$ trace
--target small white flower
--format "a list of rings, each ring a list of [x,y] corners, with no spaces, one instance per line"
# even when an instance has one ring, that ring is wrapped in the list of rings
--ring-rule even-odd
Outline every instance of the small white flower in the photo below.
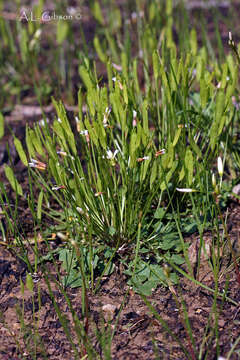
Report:
[[[40,37],[42,32],[41,29],[38,29],[35,33],[31,41],[30,40],[29,46],[30,50],[33,50],[35,46],[36,45],[38,40]]]
[[[166,149],[162,149],[160,150],[155,153],[155,157],[157,157],[161,155],[164,155],[166,153]]]
[[[46,126],[47,123],[49,123],[49,119],[48,118],[44,119],[39,120],[39,122],[38,122],[40,126],[44,127],[42,126]]]
[[[223,165],[221,157],[218,157],[218,161],[217,159],[218,165],[218,172],[221,178],[223,175]]]
[[[75,116],[75,120],[78,133],[79,131],[79,134],[81,130],[80,125],[80,121],[78,117],[79,116]]]
[[[73,161],[74,159],[74,157],[73,156],[66,153],[65,151],[61,150],[56,152],[58,153],[56,154],[66,157],[67,156],[71,158]]]
[[[46,170],[46,164],[39,161],[31,158],[30,160],[32,161],[28,164],[31,167],[36,168],[40,170]]]
[[[115,150],[114,153],[110,150],[107,150],[107,154],[106,158],[110,160],[114,160],[116,156],[119,151],[120,150]]]
[[[111,112],[111,108],[107,107],[106,107],[104,115],[103,123],[106,127],[108,119],[108,118]]]
[[[122,71],[122,66],[120,65],[118,65],[114,63],[112,63],[112,66],[118,71]]]
[[[63,185],[59,186],[53,186],[52,189],[53,191],[57,191],[61,189],[65,189],[65,186]]]
[[[76,207],[76,209],[80,214],[84,214],[84,212],[82,208],[78,207]]]
[[[149,160],[151,158],[148,156],[143,156],[142,158],[139,158],[138,157],[137,162],[142,162],[146,160]]]
[[[57,151],[57,154],[64,156],[67,156],[67,153],[65,151],[59,150],[61,151]]]
[[[40,28],[35,32],[34,36],[37,40],[41,35],[42,31]]]
[[[197,191],[195,189],[187,188],[176,188],[176,190],[180,192],[184,192],[189,193]]]
[[[79,132],[81,133],[79,134],[87,136],[88,134],[88,130],[83,130]]]

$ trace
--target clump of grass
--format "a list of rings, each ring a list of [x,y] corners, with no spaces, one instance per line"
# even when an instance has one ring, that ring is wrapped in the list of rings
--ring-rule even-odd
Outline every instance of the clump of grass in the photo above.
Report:
[[[28,201],[34,224],[40,229],[34,233],[34,243],[29,243],[35,255],[34,265],[30,262],[26,248],[26,241],[17,223],[19,199],[26,195],[14,174],[12,166],[5,166],[5,174],[16,194],[16,203],[12,207],[5,188],[1,182],[0,200],[5,221],[0,223],[4,236],[4,243],[26,262],[30,273],[42,271],[56,312],[76,356],[93,358],[97,355],[89,336],[90,315],[88,301],[89,289],[93,295],[99,288],[104,275],[110,275],[119,262],[123,264],[129,286],[140,293],[150,310],[163,326],[180,344],[180,340],[171,331],[146,298],[160,284],[167,286],[174,296],[188,340],[186,345],[180,345],[187,358],[200,359],[205,348],[206,338],[201,343],[199,356],[195,343],[184,302],[179,300],[174,287],[178,282],[177,272],[212,293],[214,297],[213,314],[215,325],[211,335],[218,342],[218,316],[217,299],[234,302],[218,290],[221,243],[217,243],[217,256],[214,249],[209,264],[214,274],[215,290],[198,281],[201,253],[204,248],[203,232],[208,228],[216,229],[219,241],[218,214],[221,219],[232,254],[231,241],[228,236],[219,201],[223,172],[218,186],[211,180],[217,157],[224,156],[226,167],[236,180],[239,174],[238,156],[232,156],[231,148],[237,153],[234,135],[238,130],[238,115],[232,99],[238,87],[238,69],[230,53],[220,65],[214,56],[209,56],[209,43],[199,48],[194,28],[184,42],[181,36],[179,49],[173,39],[172,29],[174,14],[172,2],[168,0],[164,9],[166,17],[159,15],[157,10],[163,6],[152,0],[145,16],[141,2],[137,1],[136,12],[120,34],[122,20],[120,10],[114,5],[112,10],[118,20],[116,25],[111,17],[105,19],[98,1],[94,1],[91,9],[97,23],[93,46],[98,58],[98,62],[81,52],[78,71],[82,83],[77,95],[79,111],[74,114],[75,123],[69,119],[62,102],[51,98],[57,112],[52,123],[45,121],[26,127],[26,150],[15,136],[14,143],[22,163],[28,167],[29,183]],[[55,282],[70,308],[79,345],[73,343],[68,325],[54,297],[44,262],[51,259],[56,265],[55,254],[61,262],[65,275],[58,278]],[[20,23],[21,58],[26,68],[35,69],[39,48],[39,30],[29,25],[27,30]],[[194,231],[201,235],[196,274],[189,260],[184,234]],[[79,320],[66,293],[67,286],[82,287],[83,321]],[[110,344],[100,331],[98,335],[107,359],[110,358]],[[55,234],[64,245],[53,251],[48,240]],[[67,38],[68,29],[57,28],[59,45]],[[100,61],[105,68],[106,79],[98,78],[97,67]],[[48,251],[43,257],[39,252],[39,238],[46,243]],[[130,34],[130,23],[135,29],[137,47],[132,46]],[[28,32],[33,35],[31,55],[27,44]],[[44,216],[51,220],[52,226],[44,230]],[[4,134],[4,119],[0,115],[0,137]],[[43,96],[42,89],[35,84],[39,99]],[[163,29],[158,40],[157,28],[160,23]],[[234,256],[235,271],[239,274],[237,260]],[[9,243],[9,236],[14,236],[15,244]],[[172,272],[166,271],[165,263],[171,266]],[[5,44],[11,33],[11,29],[5,35]],[[231,41],[232,50],[237,53],[236,45]],[[185,262],[187,266],[186,272],[180,266]],[[33,191],[33,184],[37,193],[37,198]],[[206,328],[206,335],[209,329],[209,323]]]

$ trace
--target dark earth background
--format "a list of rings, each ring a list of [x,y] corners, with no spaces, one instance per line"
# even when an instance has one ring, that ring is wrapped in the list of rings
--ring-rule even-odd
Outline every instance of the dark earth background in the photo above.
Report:
[[[180,347],[163,329],[150,313],[140,296],[132,292],[127,292],[126,276],[122,274],[121,267],[117,267],[115,272],[109,277],[105,278],[99,292],[93,296],[89,295],[89,302],[92,322],[90,326],[90,335],[95,343],[95,348],[100,350],[99,344],[94,335],[94,328],[104,329],[109,315],[113,325],[123,300],[124,306],[121,312],[112,346],[112,359],[120,360],[143,359],[183,359],[184,355]],[[14,336],[18,337],[21,345],[32,340],[31,327],[33,306],[31,293],[26,290],[24,295],[25,303],[25,323],[29,324],[24,339],[16,309],[22,305],[22,296],[20,286],[20,278],[25,282],[28,269],[25,263],[20,260],[1,242],[0,249],[0,310],[5,320],[0,323],[0,360],[32,359],[28,353],[23,357],[18,352]],[[74,354],[58,319],[52,303],[46,283],[39,272],[39,282],[41,290],[41,308],[39,312],[39,334],[45,350],[45,358],[53,360],[58,359],[74,359]],[[204,337],[205,328],[209,320],[213,300],[213,296],[202,288],[193,284],[185,278],[181,278],[179,286],[175,289],[178,295],[184,299],[198,350]],[[42,118],[41,109],[34,94],[30,90],[21,95],[21,103],[15,105],[13,96],[4,109],[5,121],[17,137],[24,142],[26,122],[30,124]],[[240,334],[240,307],[226,301],[221,305],[221,300],[218,300],[218,305],[221,310],[219,316],[219,334],[221,354],[223,358],[230,350],[233,343]],[[157,311],[167,322],[171,330],[181,339],[183,344],[187,345],[186,334],[181,322],[179,312],[171,292],[166,288],[158,287],[148,299],[155,307]],[[10,130],[6,127],[5,134],[0,143],[0,179],[5,182],[10,199],[14,203],[15,195],[5,180],[3,166],[10,163],[7,144],[16,175],[26,194],[29,192],[27,170],[20,161],[14,147]],[[220,289],[224,289],[227,276],[229,277],[229,297],[239,304],[240,300],[240,288],[236,280],[236,276],[227,253],[223,260],[221,271],[222,275],[219,285]],[[230,199],[227,204],[229,233],[235,248],[240,249],[240,205]],[[213,16],[214,8],[204,8],[201,1],[188,1],[188,5],[191,22],[198,27],[198,16],[201,12],[206,17],[207,31],[214,44],[214,31]],[[27,237],[33,237],[32,218],[27,202],[24,198],[19,204],[20,214],[19,225]],[[88,41],[93,41],[95,22],[86,6],[82,24]],[[209,287],[214,288],[214,280],[207,261],[203,258],[201,263],[200,276],[199,280]],[[222,14],[227,17],[232,7],[238,19],[240,15],[240,5],[239,1],[230,4],[226,1],[216,1],[215,6],[219,8]],[[81,319],[81,289],[67,289],[67,293],[77,313]],[[72,320],[68,306],[63,296],[53,283],[55,300],[72,325]],[[191,237],[184,239],[192,244],[189,251],[192,264],[195,264],[199,238],[194,233]],[[221,36],[227,53],[228,28],[223,21],[220,25]],[[210,350],[206,359],[216,359],[216,343],[209,343]],[[47,100],[43,108],[50,119],[54,117],[53,108]],[[74,103],[70,104],[65,101],[69,116],[72,117],[77,109]],[[74,90],[78,88],[79,80],[76,61],[76,71],[73,75]],[[233,30],[237,42],[240,28],[240,24],[235,21]],[[55,267],[51,263],[47,264],[50,274],[56,275]],[[237,351],[232,355],[231,359],[240,359],[240,344]],[[206,242],[211,243],[212,234],[207,232],[204,237]],[[103,311],[103,306],[107,304],[113,305],[110,312]],[[98,72],[102,73],[103,79],[106,74],[100,64],[97,64]],[[40,347],[37,359],[45,359]],[[36,311],[38,311],[37,293],[34,297]],[[29,256],[33,262],[34,257],[30,247]],[[51,244],[53,248],[58,246],[57,240]],[[155,356],[153,347],[157,349],[159,356]],[[47,251],[42,243],[42,252]],[[72,1],[71,6],[77,5]],[[214,322],[210,321],[210,328]],[[65,95],[61,93],[63,100]]]

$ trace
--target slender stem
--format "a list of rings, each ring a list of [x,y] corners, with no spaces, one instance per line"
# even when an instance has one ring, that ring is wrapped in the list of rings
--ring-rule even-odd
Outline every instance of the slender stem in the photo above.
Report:
[[[236,275],[237,277],[237,281],[239,284],[240,287],[240,273],[237,262],[234,250],[232,246],[231,240],[227,230],[227,228],[222,215],[218,201],[217,195],[218,194],[214,193],[214,197],[216,204],[219,215],[223,226],[224,232],[224,233],[226,236],[229,248],[230,251],[232,256],[235,268]]]

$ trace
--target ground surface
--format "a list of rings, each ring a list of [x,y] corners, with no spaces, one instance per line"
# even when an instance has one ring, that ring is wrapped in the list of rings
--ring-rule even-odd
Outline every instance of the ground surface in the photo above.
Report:
[[[113,305],[113,313],[109,313],[114,325],[121,304],[124,303],[123,311],[121,312],[112,346],[112,359],[155,359],[154,350],[154,343],[162,359],[183,359],[184,355],[178,344],[168,335],[164,331],[162,327],[151,314],[139,295],[132,293],[127,294],[126,280],[119,270],[104,281],[98,294],[93,296],[89,293],[91,318],[93,323],[101,327],[101,319],[108,316],[103,310],[103,306],[107,304]],[[16,311],[17,306],[22,307],[22,298],[20,286],[20,277],[25,281],[27,269],[25,264],[13,257],[2,245],[0,251],[0,310],[4,314],[5,324],[0,324],[0,359],[18,359],[15,339],[9,334],[8,326],[18,337],[20,334],[20,321]],[[39,273],[39,284],[41,291],[41,300],[42,306],[39,312],[39,334],[49,359],[74,359],[70,346],[57,318],[46,284]],[[239,335],[240,313],[239,309],[240,295],[240,288],[236,280],[234,270],[224,261],[222,268],[222,279],[219,284],[222,291],[225,286],[226,276],[229,276],[228,296],[238,304],[225,301],[221,308],[221,299],[218,300],[219,314],[219,332],[221,355],[226,355],[231,348],[232,344]],[[209,292],[182,277],[179,286],[175,288],[178,295],[184,299],[191,324],[195,341],[198,349],[200,348],[206,326],[208,322],[213,302],[213,296]],[[181,340],[183,344],[187,345],[186,333],[180,320],[180,315],[171,292],[165,288],[160,287],[147,299],[154,305],[156,310],[168,324],[170,328]],[[231,207],[229,222],[232,227],[230,234],[231,238],[235,239],[239,231],[240,217],[239,207]],[[214,281],[207,263],[203,261],[200,272],[200,281],[214,290]],[[81,319],[81,289],[68,289],[67,292],[77,313]],[[32,324],[32,301],[31,294],[27,291],[25,295],[25,324]],[[64,298],[53,283],[53,289],[56,300],[64,314],[71,320],[68,307]],[[210,349],[207,359],[215,359],[216,349],[216,344],[209,342]],[[208,332],[210,335],[215,322],[211,320]],[[49,272],[55,274],[53,266],[49,264]],[[25,342],[31,334],[26,330],[25,337]],[[35,293],[34,300],[37,308],[37,293]],[[38,360],[43,358],[39,349]],[[197,238],[192,236],[192,243],[196,242]],[[230,359],[238,359],[237,355],[233,355]],[[25,334],[21,334],[19,342],[23,344],[21,337]]]
[[[103,311],[103,305],[109,304],[113,305],[112,324],[115,324],[120,306],[124,301],[124,306],[119,318],[112,346],[112,358],[117,360],[146,359],[155,359],[154,345],[161,359],[183,359],[184,355],[179,345],[168,335],[164,332],[162,327],[150,313],[140,296],[132,292],[127,293],[126,279],[119,268],[115,273],[105,279],[99,292],[93,296],[89,294],[91,318],[93,323],[101,328],[102,318],[108,316]],[[20,359],[15,340],[19,338],[20,345],[31,340],[31,331],[27,328],[24,334],[20,332],[20,321],[16,308],[22,305],[22,298],[20,286],[20,277],[25,282],[27,270],[26,265],[10,253],[4,245],[0,245],[0,310],[4,318],[0,323],[0,360],[15,360]],[[229,276],[228,297],[236,302],[225,301],[221,308],[221,300],[218,300],[219,316],[219,334],[221,355],[225,356],[240,333],[240,287],[237,282],[234,270],[230,265],[227,249],[221,267],[221,275],[220,288],[224,289],[227,277]],[[74,359],[69,343],[56,315],[45,281],[39,273],[39,280],[38,284],[41,290],[41,300],[42,306],[39,312],[39,333],[46,352],[46,359]],[[184,299],[197,348],[199,351],[210,316],[214,295],[184,278],[180,278],[180,286],[175,288],[176,293]],[[171,292],[165,288],[159,286],[148,299],[154,305],[156,310],[168,324],[171,330],[181,339],[183,344],[187,346],[186,333],[180,319],[180,315]],[[31,123],[41,118],[40,107],[29,109],[20,107],[9,114],[7,121],[15,133],[20,139],[24,139],[24,127],[27,121]],[[9,163],[8,152],[5,146],[8,142],[11,156],[23,188],[27,193],[27,171],[20,162],[14,150],[10,135],[8,131],[0,144],[0,178],[3,179],[3,165]],[[240,219],[240,208],[237,203],[229,202],[228,207],[228,225],[231,239],[236,248],[239,249]],[[22,208],[20,222],[29,238],[33,233],[30,211],[26,208],[28,204],[24,201],[18,205]],[[210,288],[214,289],[214,282],[207,261],[202,260],[199,280]],[[67,292],[77,313],[81,316],[81,289],[68,289]],[[25,292],[25,320],[27,324],[32,324],[32,301],[30,292]],[[69,309],[63,296],[53,284],[55,298],[61,309],[70,320]],[[216,359],[216,343],[207,338],[209,351],[206,359]],[[198,237],[194,235],[185,241],[191,241],[192,261],[194,265],[194,256],[198,243]],[[207,334],[211,335],[214,324],[213,319],[209,324]],[[223,35],[227,42],[228,29],[223,26]],[[211,234],[205,233],[205,240],[211,244]],[[54,276],[55,272],[53,265],[48,264],[49,270]],[[38,359],[44,358],[39,347]],[[236,352],[230,359],[240,359]],[[14,199],[14,195],[8,187],[10,198]],[[36,111],[34,117],[28,117],[27,110],[32,115]],[[24,359],[31,359],[27,351]],[[191,11],[197,11],[196,1],[194,6]],[[94,328],[92,324],[91,331],[93,337]],[[96,349],[100,348],[96,341]],[[50,107],[47,112],[52,113]],[[25,99],[24,103],[30,102]],[[223,11],[227,11],[225,6]],[[37,306],[36,296],[35,305]],[[236,1],[236,10],[238,5]]]

